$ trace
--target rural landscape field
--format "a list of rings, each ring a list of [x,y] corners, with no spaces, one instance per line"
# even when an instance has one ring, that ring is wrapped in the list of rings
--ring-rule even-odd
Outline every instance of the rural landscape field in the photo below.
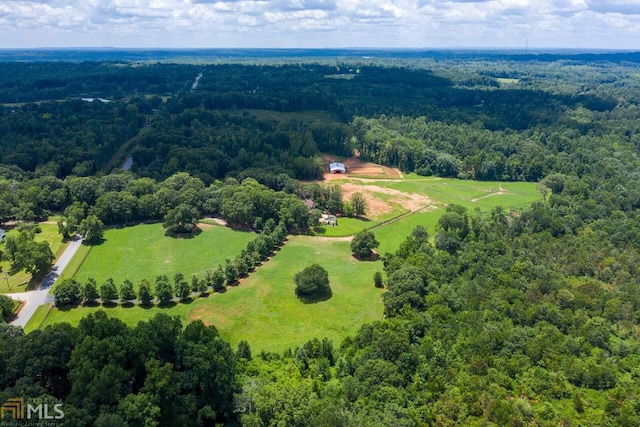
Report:
[[[379,252],[394,252],[407,235],[417,226],[423,226],[433,234],[438,220],[448,204],[454,202],[487,214],[495,205],[517,210],[542,197],[532,183],[514,183],[504,184],[421,177],[380,181],[375,178],[360,178],[349,174],[338,180],[329,178],[331,183],[341,185],[346,201],[352,192],[362,192],[369,207],[374,206],[379,210],[362,219],[340,218],[336,227],[324,226],[313,236],[294,236],[257,271],[224,292],[169,307],[107,307],[107,313],[118,317],[130,325],[152,318],[158,312],[179,316],[184,321],[199,320],[216,327],[233,345],[244,339],[256,350],[281,351],[295,347],[300,341],[326,336],[336,343],[355,333],[365,323],[381,319],[383,315],[381,290],[373,287],[373,276],[376,271],[383,271],[382,261],[358,261],[351,253],[349,242],[358,231],[372,228],[380,243]],[[92,278],[101,283],[110,278],[119,284],[127,278],[137,284],[142,279],[179,272],[188,277],[205,273],[237,255],[255,233],[234,230],[220,225],[200,224],[201,232],[189,239],[166,236],[160,224],[144,224],[106,230],[103,243],[78,252],[65,275],[83,283]],[[330,274],[333,295],[330,300],[307,305],[295,297],[293,276],[305,266],[320,261]],[[53,308],[45,317],[37,316],[26,327],[30,330],[62,322],[77,324],[81,318],[104,307]]]
[[[640,426],[640,175],[639,54],[632,52],[538,52],[353,50],[46,50],[0,51],[0,395],[2,421],[53,414],[56,426],[421,426]],[[223,5],[228,9],[259,3],[268,9],[270,2],[236,2]]]

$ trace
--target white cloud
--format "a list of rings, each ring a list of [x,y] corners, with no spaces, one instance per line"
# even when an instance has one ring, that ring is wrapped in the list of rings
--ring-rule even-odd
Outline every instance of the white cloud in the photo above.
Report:
[[[598,47],[640,49],[640,0],[48,0],[0,0],[0,47],[77,46],[214,47],[337,47],[352,46],[393,47],[521,47],[528,38],[532,47]]]

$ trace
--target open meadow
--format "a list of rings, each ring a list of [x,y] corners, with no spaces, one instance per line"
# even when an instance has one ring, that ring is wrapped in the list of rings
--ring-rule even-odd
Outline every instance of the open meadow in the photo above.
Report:
[[[236,286],[230,287],[224,292],[165,307],[142,308],[138,306],[105,308],[107,312],[131,325],[161,312],[178,316],[182,321],[201,320],[218,328],[223,337],[235,345],[241,340],[247,340],[254,350],[280,351],[300,344],[309,339],[327,337],[338,343],[347,336],[355,333],[362,324],[382,318],[383,308],[381,296],[383,291],[373,286],[373,274],[384,269],[381,262],[358,261],[351,256],[349,236],[363,229],[372,229],[380,243],[378,253],[395,251],[413,228],[422,224],[432,235],[440,217],[448,204],[455,203],[485,212],[497,206],[518,210],[541,197],[534,184],[466,181],[410,175],[404,179],[363,179],[346,176],[331,182],[341,186],[346,200],[357,191],[364,195],[370,207],[368,218],[340,218],[337,227],[325,227],[312,236],[294,236],[268,261]],[[127,278],[137,284],[143,277],[153,282],[156,275],[181,272],[188,277],[195,273],[199,275],[236,256],[256,234],[235,231],[225,227],[201,224],[202,232],[191,238],[181,239],[165,236],[161,224],[143,224],[138,226],[107,230],[103,244],[91,248],[83,247],[67,272],[83,283],[91,276],[101,283],[110,276],[119,284]],[[293,277],[299,271],[314,263],[318,263],[328,270],[333,294],[330,299],[311,304],[300,301],[294,293]],[[76,324],[89,313],[103,308],[99,306],[46,311],[38,314],[36,321],[45,325],[61,322]],[[30,323],[29,328],[39,327]]]
[[[83,250],[80,255],[87,254],[80,266],[70,267],[67,277],[77,269],[74,278],[83,284],[91,276],[100,284],[110,277],[119,285],[126,279],[133,281],[136,286],[142,278],[153,282],[157,275],[166,274],[172,279],[174,273],[181,272],[189,279],[193,273],[202,277],[205,271],[215,269],[227,259],[233,260],[249,241],[256,237],[256,233],[236,231],[226,227],[206,224],[200,224],[201,232],[188,238],[167,237],[161,223],[155,224],[142,224],[130,227],[107,229],[104,235],[104,241],[100,244]]]
[[[355,234],[364,229],[372,229],[380,242],[379,252],[383,253],[396,250],[400,244],[416,225],[423,225],[432,235],[439,218],[448,204],[456,204],[464,206],[471,212],[478,208],[481,212],[488,212],[499,205],[507,210],[520,210],[542,197],[535,183],[517,182],[487,182],[446,178],[426,177],[410,174],[401,179],[368,179],[354,178],[348,175],[333,178],[329,183],[339,185],[346,200],[356,192],[362,193],[369,207],[366,219],[339,218],[337,227],[322,227],[317,234],[325,236],[346,236]]]
[[[255,350],[279,351],[301,344],[314,337],[327,337],[338,343],[347,336],[355,333],[363,323],[381,319],[383,310],[381,298],[382,291],[373,286],[373,276],[376,271],[382,271],[382,262],[358,261],[351,256],[349,242],[343,239],[333,239],[304,236],[293,236],[271,259],[238,285],[228,288],[226,292],[212,294],[205,298],[198,298],[187,304],[178,303],[170,307],[141,308],[137,306],[125,308],[120,306],[105,309],[109,315],[118,317],[128,324],[133,324],[151,317],[160,312],[178,316],[184,321],[199,320],[217,327],[224,338],[235,344],[245,338]],[[316,262],[321,264],[328,272],[333,295],[329,300],[313,303],[304,303],[297,298],[294,291],[293,277],[295,273]],[[76,325],[83,316],[102,308],[96,307],[81,307],[60,310],[53,308],[43,325],[66,322]]]

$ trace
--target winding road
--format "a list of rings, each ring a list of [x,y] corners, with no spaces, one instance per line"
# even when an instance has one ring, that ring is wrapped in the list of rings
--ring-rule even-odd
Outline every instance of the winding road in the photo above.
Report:
[[[53,302],[53,295],[49,294],[49,291],[55,282],[62,273],[77,251],[82,243],[82,238],[78,236],[74,236],[47,276],[43,280],[36,290],[27,292],[20,293],[6,294],[8,296],[17,300],[26,301],[26,303],[22,308],[14,320],[10,322],[11,325],[24,327],[28,322],[36,311],[37,307],[43,304],[49,304]]]

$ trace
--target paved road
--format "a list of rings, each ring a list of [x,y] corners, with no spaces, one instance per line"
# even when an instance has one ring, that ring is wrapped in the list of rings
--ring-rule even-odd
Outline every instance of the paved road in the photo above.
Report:
[[[76,252],[82,243],[82,239],[78,236],[75,236],[52,268],[50,272],[45,278],[36,290],[22,293],[6,294],[12,298],[27,302],[22,308],[15,319],[11,323],[12,325],[24,327],[34,314],[38,306],[45,304],[49,304],[53,302],[53,295],[49,295],[49,290],[61,274]]]

